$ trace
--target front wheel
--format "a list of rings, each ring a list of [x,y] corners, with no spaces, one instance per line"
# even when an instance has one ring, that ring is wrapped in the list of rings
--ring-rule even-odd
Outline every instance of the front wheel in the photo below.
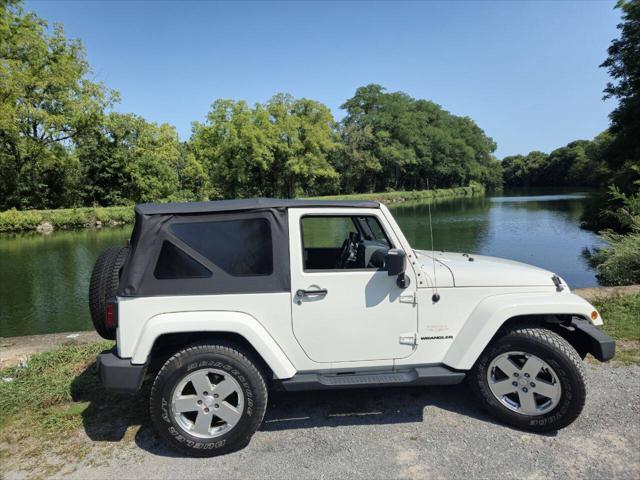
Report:
[[[151,391],[150,410],[152,421],[158,433],[176,449],[193,456],[213,456],[236,450],[246,445],[262,421],[267,406],[267,389],[263,374],[249,356],[231,344],[195,344],[177,353],[166,362],[156,377]]]
[[[480,357],[470,373],[470,386],[486,410],[495,417],[513,426],[539,432],[558,430],[572,423],[582,411],[586,398],[585,374],[581,359],[573,347],[564,339],[552,331],[541,328],[513,328],[490,344]]]

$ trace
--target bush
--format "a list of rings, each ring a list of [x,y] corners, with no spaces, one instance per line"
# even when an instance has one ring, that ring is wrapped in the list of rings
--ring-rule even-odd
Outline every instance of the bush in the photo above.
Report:
[[[610,231],[605,232],[601,235],[610,244],[591,255],[590,261],[598,270],[597,276],[601,284],[606,285],[621,285],[636,284],[640,283],[640,217],[636,217],[634,230],[632,233],[625,235],[616,234]]]
[[[613,186],[609,192],[610,198],[619,204],[614,208],[604,210],[610,217],[615,218],[620,228],[618,234],[612,230],[606,230],[601,233],[602,238],[610,245],[590,255],[590,263],[598,268],[598,280],[604,285],[623,285],[640,283],[640,192],[633,195],[626,195]]]
[[[98,220],[105,226],[118,225],[133,222],[134,216],[133,206],[119,206],[117,207],[83,208],[71,209],[43,210],[31,210],[19,211],[12,209],[0,213],[0,232],[15,232],[32,231],[45,222],[51,223],[55,229],[91,228],[96,226]]]
[[[421,201],[445,198],[485,195],[485,188],[480,184],[472,181],[469,186],[444,189],[421,190],[409,191],[392,191],[376,193],[365,193],[357,194],[314,197],[318,199],[337,200],[368,200],[377,201],[388,204],[409,201]]]

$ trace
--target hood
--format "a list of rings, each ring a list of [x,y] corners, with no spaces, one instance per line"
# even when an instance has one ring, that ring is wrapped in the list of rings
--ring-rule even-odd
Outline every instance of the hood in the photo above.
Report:
[[[438,266],[442,266],[449,270],[453,281],[453,286],[460,287],[501,286],[554,286],[553,272],[516,261],[486,256],[448,252],[435,252],[435,258]],[[418,260],[427,274],[433,270],[431,251],[416,251]],[[442,268],[438,268],[438,284],[443,276],[439,276]],[[563,284],[566,288],[566,283],[562,280]]]

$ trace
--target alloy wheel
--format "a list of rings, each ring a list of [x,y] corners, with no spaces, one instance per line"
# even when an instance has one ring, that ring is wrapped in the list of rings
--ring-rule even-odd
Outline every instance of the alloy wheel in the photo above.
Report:
[[[545,414],[554,409],[559,403],[562,393],[561,385],[558,376],[548,363],[536,356],[525,352],[512,351],[501,354],[492,360],[487,371],[487,380],[491,392],[500,403],[511,410],[523,415],[531,416]]]
[[[241,418],[244,406],[244,396],[241,386],[228,372],[217,369],[206,368],[197,370],[186,375],[173,390],[171,410],[175,420],[189,434],[202,438],[215,438],[233,429]]]

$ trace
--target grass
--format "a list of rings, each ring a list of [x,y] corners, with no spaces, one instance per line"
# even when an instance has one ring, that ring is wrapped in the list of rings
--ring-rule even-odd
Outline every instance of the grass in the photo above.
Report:
[[[113,346],[112,342],[97,342],[91,344],[59,347],[47,352],[36,354],[31,357],[26,368],[14,367],[0,370],[0,376],[4,379],[0,383],[0,431],[4,433],[6,429],[11,429],[14,419],[19,418],[20,425],[27,426],[38,434],[56,433],[74,430],[81,426],[81,416],[91,400],[108,394],[103,389],[95,373],[95,359],[98,353]],[[25,414],[25,406],[28,406],[28,414]]]
[[[132,223],[134,219],[133,206],[116,206],[112,207],[81,208],[45,210],[27,210],[19,211],[15,209],[0,212],[0,233],[23,232],[36,230],[38,226],[46,222],[50,223],[55,229],[71,229],[92,228],[96,227],[98,221],[105,227]],[[484,187],[476,182],[469,186],[446,189],[374,193],[317,197],[315,199],[346,200],[374,200],[389,204],[410,201],[425,201],[435,199],[482,195],[486,192]]]
[[[640,294],[631,294],[629,295],[621,295],[609,298],[598,298],[592,302],[600,313],[604,321],[603,331],[609,335],[617,341],[615,360],[627,364],[633,363],[640,364]]]
[[[80,460],[91,451],[91,445],[77,433],[83,428],[87,436],[94,441],[117,441],[130,435],[129,427],[146,423],[148,416],[144,396],[123,396],[105,391],[96,374],[95,359],[98,353],[113,346],[112,342],[98,342],[91,344],[59,347],[50,351],[33,355],[25,368],[16,367],[0,370],[0,457],[21,470],[37,469],[46,471],[46,476],[53,475],[71,459]]]

